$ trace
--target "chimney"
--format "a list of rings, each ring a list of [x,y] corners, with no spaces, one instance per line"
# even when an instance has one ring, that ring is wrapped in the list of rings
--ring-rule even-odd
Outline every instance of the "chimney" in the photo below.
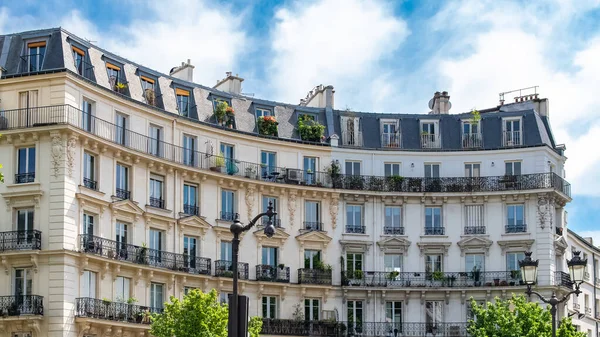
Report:
[[[332,85],[325,86],[321,84],[316,86],[311,90],[310,90],[305,98],[300,100],[300,105],[303,106],[321,108],[329,108],[333,109],[334,105],[334,97],[335,91]]]
[[[240,95],[242,90],[242,82],[245,80],[237,75],[239,74],[234,75],[230,72],[226,72],[226,77],[218,82],[213,88],[219,90],[233,94]]]
[[[451,104],[449,100],[450,97],[447,91],[440,92],[435,92],[434,96],[429,102],[429,107],[431,110],[430,114],[448,114],[451,107]]]
[[[187,63],[182,61],[181,66],[180,66],[172,68],[170,72],[170,76],[190,82],[193,82],[193,71],[195,67],[191,64],[191,60],[189,59],[188,58]]]

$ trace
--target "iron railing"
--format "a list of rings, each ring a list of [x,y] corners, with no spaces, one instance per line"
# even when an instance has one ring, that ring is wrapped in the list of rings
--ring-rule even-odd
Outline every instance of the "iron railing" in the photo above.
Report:
[[[28,183],[34,182],[35,178],[35,172],[31,172],[27,173],[21,173],[15,174],[15,184]]]
[[[394,226],[384,226],[384,234],[389,235],[404,235],[405,233],[405,229],[404,227]]]
[[[161,198],[156,198],[150,197],[149,200],[149,205],[153,207],[158,208],[164,209],[165,208],[164,204],[164,200]]]
[[[346,225],[345,232],[345,233],[354,234],[365,234],[366,230],[366,226],[348,225]]]
[[[215,276],[220,277],[229,277],[233,278],[233,265],[232,261],[224,260],[215,260]],[[244,280],[249,280],[249,267],[248,263],[238,262],[238,278]]]
[[[17,295],[13,296],[0,296],[0,317],[7,316],[36,315],[43,315],[43,296],[33,295]]]
[[[184,212],[184,214],[189,215],[194,215],[198,216],[200,215],[199,211],[199,207],[195,205],[184,204],[183,208]]]
[[[522,145],[521,136],[521,135],[520,131],[504,131],[503,134],[503,141],[502,145],[505,147],[519,146]]]
[[[484,226],[465,226],[464,229],[464,235],[471,235],[486,234],[486,227]]]
[[[427,149],[431,149],[440,148],[441,146],[440,137],[436,134],[422,134],[421,137],[421,147]]]
[[[462,147],[465,148],[479,148],[483,146],[483,143],[481,134],[477,133],[473,133],[469,134],[463,134],[462,137]]]
[[[401,137],[400,133],[396,133],[392,134],[388,133],[383,133],[381,137],[381,141],[382,147],[387,148],[400,148],[401,146]]]
[[[313,269],[305,268],[299,268],[298,271],[298,284],[321,284],[332,285],[332,270]]]
[[[75,64],[76,72],[80,75],[88,79],[93,80],[94,78],[94,66],[90,63],[82,59],[78,59],[80,60],[75,60]]]
[[[211,259],[187,254],[180,254],[138,246],[106,239],[92,235],[80,234],[80,248],[82,252],[108,258],[132,263],[142,265],[146,265],[159,268],[194,274],[211,275]]]
[[[562,286],[567,288],[572,289],[574,284],[569,274],[565,272],[560,271],[556,271],[554,275],[554,284],[557,286]]]
[[[460,322],[451,323],[443,322],[422,323],[422,322],[371,322],[353,321],[346,321],[348,322],[338,323],[341,330],[338,336],[355,336],[376,337],[415,336],[455,337],[466,337],[468,323]]]
[[[0,232],[0,252],[6,251],[27,250],[41,250],[41,231],[37,230],[23,230],[19,231]]]
[[[513,191],[520,190],[553,189],[570,197],[570,184],[554,172],[527,174],[515,176],[463,177],[445,177],[437,178],[427,185],[424,177],[390,177],[366,175],[347,175],[290,168],[270,167],[270,173],[266,175],[258,174],[252,175],[248,178],[284,184],[303,185],[340,189],[377,191],[384,192],[422,192],[426,191],[447,193]],[[94,122],[94,127],[86,132],[113,143],[126,147],[131,150],[157,157],[180,164],[230,175],[245,176],[247,172],[263,172],[262,165],[195,151],[197,161],[186,161],[191,150],[158,140],[160,151],[153,152],[148,146],[150,137],[120,127],[110,122],[88,115]],[[69,105],[43,107],[8,110],[0,113],[0,129],[14,129],[61,124],[67,124],[83,130],[82,125],[83,111]]]
[[[273,226],[277,228],[281,228],[281,219],[277,218],[273,218],[272,221]],[[261,223],[264,227],[265,226],[267,225],[269,220],[268,217],[262,217],[261,219]]]
[[[125,303],[121,302],[116,302],[86,297],[84,298],[76,298],[76,317],[108,320],[122,322],[145,324],[150,324],[150,316],[154,313],[162,313],[164,309]]]
[[[130,199],[130,191],[124,189],[116,188],[116,194],[115,196],[120,199],[125,200]]]
[[[430,227],[428,226],[424,228],[424,235],[445,235],[445,227]]]
[[[344,271],[342,274],[342,286],[403,288],[436,287],[507,287],[524,285],[519,271],[482,271],[460,272],[405,272],[393,271],[389,272],[371,271]]]
[[[85,187],[93,190],[97,190],[97,182],[93,180],[88,178],[84,178],[83,180],[84,184]]]
[[[42,70],[43,62],[46,54],[27,54],[20,56],[20,64],[19,69],[20,73],[25,73],[41,71]]]
[[[329,321],[291,320],[293,319],[278,319],[262,318],[263,323],[260,334],[284,336],[304,336],[327,337],[342,337],[344,329],[343,330],[341,322]]]
[[[517,224],[513,225],[506,225],[505,228],[505,233],[523,233],[527,232],[527,225],[525,224]]]
[[[261,265],[256,265],[256,279],[259,281],[266,281],[273,282],[290,283],[290,268],[283,266]]]
[[[304,229],[310,231],[322,231],[323,229],[323,223],[321,222],[305,221],[304,224]]]
[[[342,142],[341,146],[362,147],[363,145],[363,141],[362,132],[360,131],[356,132],[352,131],[342,131],[342,136],[341,138]]]
[[[234,221],[235,219],[235,214],[237,213],[233,212],[225,211],[221,211],[220,214],[220,220],[227,221]]]

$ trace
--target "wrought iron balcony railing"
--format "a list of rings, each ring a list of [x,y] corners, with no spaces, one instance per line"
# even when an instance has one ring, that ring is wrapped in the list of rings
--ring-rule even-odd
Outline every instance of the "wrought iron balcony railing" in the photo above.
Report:
[[[395,133],[391,134],[389,133],[385,133],[381,135],[383,136],[381,141],[382,147],[387,148],[400,148],[401,146],[401,134],[399,133]]]
[[[94,78],[94,66],[90,63],[82,59],[77,59],[75,63],[76,72],[80,75],[88,79],[93,80]]]
[[[277,218],[273,218],[272,221],[273,226],[277,228],[281,228],[281,219]],[[264,226],[266,226],[268,222],[268,217],[264,217],[262,218],[261,219],[261,224]]]
[[[18,231],[0,232],[0,252],[6,251],[27,250],[41,250],[41,241],[42,237],[41,231],[37,230],[25,230],[23,231]]]
[[[46,54],[41,53],[39,54],[28,54],[20,56],[20,62],[19,69],[20,73],[24,73],[37,72],[42,70],[43,61]]]
[[[314,231],[322,231],[323,229],[323,224],[322,222],[304,221],[304,228],[305,230]]]
[[[521,132],[519,131],[504,131],[503,134],[503,146],[507,147],[518,146],[522,145],[521,136]]]
[[[511,191],[524,190],[553,189],[570,197],[570,184],[553,172],[528,174],[512,176],[464,177],[441,177],[426,183],[428,179],[421,177],[390,177],[367,175],[347,175],[290,168],[269,167],[269,175],[255,174],[246,178],[285,184],[300,185],[352,190],[365,190],[385,192],[422,192],[426,191],[446,193]],[[0,118],[0,129],[24,129],[30,127],[64,124],[72,125],[105,140],[143,154],[147,154],[180,164],[200,169],[231,175],[246,177],[246,172],[264,172],[261,164],[226,158],[222,156],[194,151],[197,161],[186,161],[191,150],[158,140],[158,153],[153,152],[154,148],[148,146],[150,137],[137,133],[91,115],[86,115],[80,110],[69,105],[61,105],[10,110],[4,111]],[[82,129],[82,120],[92,119],[94,127],[89,130]]]
[[[332,321],[317,321],[303,320],[281,319],[277,319],[263,318],[262,328],[260,334],[284,336],[304,336],[327,337],[340,337],[345,336],[344,334],[343,323]]]
[[[384,226],[384,234],[389,235],[404,235],[405,233],[405,229],[404,227],[394,226]]]
[[[158,208],[164,209],[165,208],[164,201],[162,198],[156,198],[150,197],[149,200],[149,205],[153,207]]]
[[[131,304],[120,302],[116,302],[92,298],[76,298],[76,311],[75,316],[82,318],[90,318],[122,322],[144,324],[150,324],[150,316],[154,313],[162,313],[163,309]]]
[[[199,207],[195,205],[192,205],[184,204],[183,208],[184,212],[184,214],[189,215],[194,215],[198,216],[200,215],[199,211]]]
[[[360,131],[356,132],[350,131],[342,131],[341,144],[342,146],[361,147],[363,146],[363,141],[362,132]]]
[[[130,199],[130,191],[124,189],[116,188],[116,194],[115,196],[120,199],[125,200]]]
[[[330,270],[314,269],[306,268],[298,269],[298,284],[317,284],[332,285],[332,271]]]
[[[481,134],[477,133],[473,133],[469,134],[463,134],[462,137],[462,147],[465,148],[479,148],[483,146],[483,143]]]
[[[560,286],[572,289],[574,284],[571,279],[570,275],[568,273],[560,271],[556,271],[554,275],[554,283],[556,286]]]
[[[283,266],[261,265],[256,265],[256,279],[259,281],[266,281],[273,282],[290,283],[290,268]]]
[[[194,274],[211,275],[211,259],[185,254],[180,254],[147,248],[115,241],[91,235],[81,234],[80,236],[80,248],[82,252],[117,260],[164,269]]]
[[[97,190],[97,182],[94,180],[88,178],[84,178],[83,180],[84,184],[85,187],[89,189],[96,190]]]
[[[424,230],[424,234],[427,235],[445,235],[445,227],[425,227]]]
[[[215,276],[220,277],[229,277],[233,278],[233,265],[232,261],[224,260],[215,260]],[[248,263],[238,262],[238,278],[242,280],[249,280],[249,267]]]
[[[421,137],[421,147],[427,149],[432,149],[439,148],[441,147],[441,143],[439,135],[435,134],[422,134]]]
[[[366,226],[348,225],[346,225],[345,232],[345,233],[354,234],[365,234],[366,230]]]
[[[235,212],[225,211],[221,211],[220,214],[220,220],[227,221],[234,221],[235,219]]]
[[[27,173],[21,173],[15,174],[15,184],[30,183],[34,182],[35,180],[35,172],[31,172]]]
[[[369,271],[358,271],[346,271],[342,273],[342,286],[403,288],[428,287],[507,287],[523,285],[519,271],[482,271],[460,272],[405,272],[393,271],[389,272]]]
[[[43,315],[43,296],[33,295],[17,295],[13,296],[0,296],[0,317],[9,316],[34,315]]]
[[[465,226],[464,229],[464,235],[471,235],[486,234],[486,227],[484,226]]]
[[[513,225],[506,225],[505,228],[505,232],[508,233],[526,233],[527,231],[527,225],[525,224],[515,224]]]

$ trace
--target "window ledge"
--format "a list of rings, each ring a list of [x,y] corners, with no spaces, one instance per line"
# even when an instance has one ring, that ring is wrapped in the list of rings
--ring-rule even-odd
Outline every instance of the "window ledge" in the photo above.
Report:
[[[422,239],[431,238],[435,239],[442,238],[448,238],[448,236],[446,235],[421,235],[420,238]]]
[[[87,187],[84,185],[79,185],[81,191],[88,191],[92,193],[97,194],[99,196],[104,196],[105,194],[105,193],[99,190],[95,190]]]
[[[364,237],[368,237],[371,235],[364,233],[345,233],[344,231],[343,235],[351,236]]]
[[[530,236],[531,233],[527,232],[521,232],[517,233],[502,233],[501,236],[512,237],[526,236]]]
[[[233,220],[227,220],[219,219],[215,219],[216,223],[222,225],[231,225],[233,222]]]
[[[35,182],[26,183],[22,183],[6,185],[7,189],[20,189],[18,188],[28,189],[32,187],[36,187],[39,189],[41,186],[40,182],[34,181]]]
[[[147,210],[153,210],[158,211],[164,213],[170,213],[173,211],[165,208],[156,207],[147,204],[145,205]]]

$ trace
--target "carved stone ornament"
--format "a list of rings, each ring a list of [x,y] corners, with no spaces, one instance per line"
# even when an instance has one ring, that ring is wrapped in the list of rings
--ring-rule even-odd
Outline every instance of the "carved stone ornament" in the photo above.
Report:
[[[333,194],[330,200],[330,205],[329,209],[331,217],[331,222],[333,229],[335,229],[337,225],[337,219],[339,208],[338,200],[338,195]]]
[[[290,226],[293,227],[294,225],[294,219],[296,207],[297,192],[295,191],[290,191],[288,194],[288,204],[289,218]]]
[[[542,229],[544,229],[547,223],[551,229],[553,224],[554,198],[543,195],[538,195],[538,207],[537,212],[539,224]]]
[[[250,221],[252,218],[253,211],[255,203],[255,193],[256,189],[254,188],[257,187],[253,184],[249,184],[246,189],[245,196],[245,200],[247,208],[248,221]]]
[[[73,177],[73,171],[75,160],[76,153],[77,137],[75,136],[71,136],[68,141],[67,144],[67,149],[66,153],[67,157],[67,165],[68,173],[69,177]]]
[[[60,166],[63,159],[63,154],[64,148],[62,138],[60,133],[51,133],[51,154],[52,160],[51,158],[53,169],[53,174],[55,178],[58,178]]]

